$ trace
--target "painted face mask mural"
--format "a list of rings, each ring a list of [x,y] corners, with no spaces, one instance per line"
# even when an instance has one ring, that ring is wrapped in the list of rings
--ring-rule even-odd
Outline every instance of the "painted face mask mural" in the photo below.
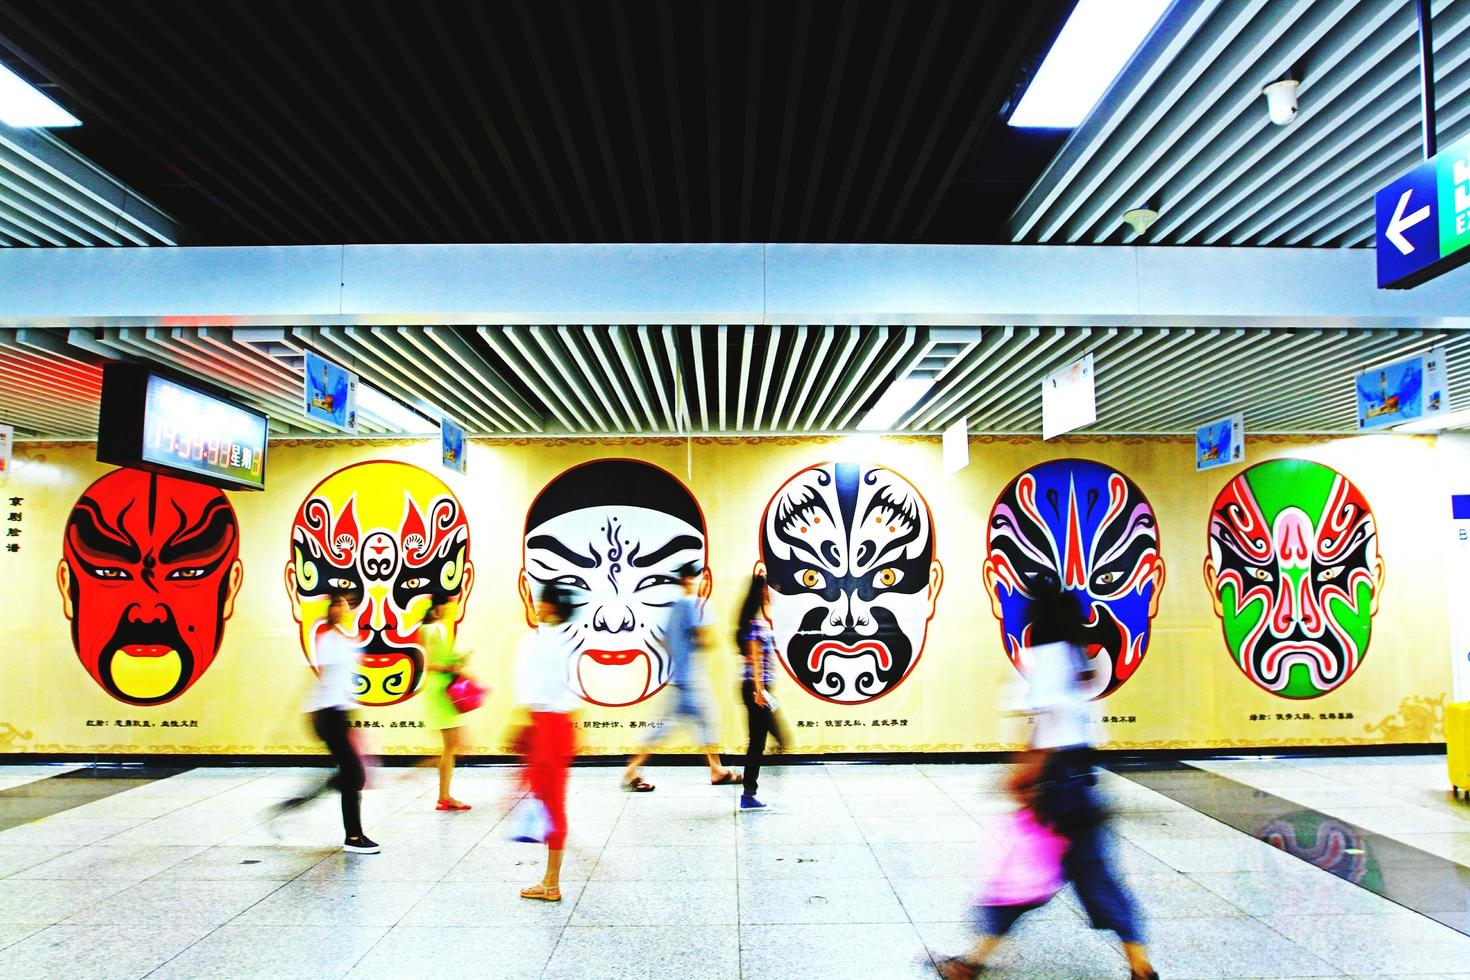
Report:
[[[1312,699],[1340,687],[1359,667],[1368,649],[1372,619],[1384,582],[1384,565],[1379,554],[1374,515],[1361,491],[1343,475],[1322,464],[1286,458],[1257,464],[1228,482],[1212,506],[1204,576],[1222,623],[1226,644],[1239,668],[1260,688],[1287,699]]]
[[[534,598],[543,586],[554,582],[570,590],[573,612],[566,626],[569,683],[587,702],[605,706],[633,705],[651,696],[667,684],[670,666],[663,633],[670,607],[684,592],[676,571],[689,562],[708,565],[704,516],[690,491],[671,474],[649,463],[626,459],[603,459],[572,467],[548,483],[532,504],[526,518],[520,588],[528,623],[535,627]],[[710,595],[712,580],[706,567],[697,587],[701,602]]]
[[[201,484],[125,468],[108,474],[88,487],[74,505],[66,524],[57,580],[77,656],[91,677],[117,701],[134,705],[161,705],[177,698],[203,675],[217,655],[243,577],[238,524],[230,503],[220,490]]]
[[[932,516],[920,492],[900,474],[881,465],[860,463],[824,463],[799,471],[776,492],[762,515],[759,572],[766,574],[771,592],[771,619],[775,641],[788,671],[810,694],[837,703],[863,703],[893,691],[910,673],[920,658],[943,579],[942,567],[936,559]]]
[[[469,529],[465,512],[451,490],[437,477],[411,464],[374,460],[346,467],[320,482],[302,502],[292,525],[291,558],[285,569],[286,586],[301,633],[301,645],[309,661],[315,663],[315,638],[329,627],[325,619],[331,593],[344,590],[360,591],[363,600],[355,612],[360,663],[355,680],[357,702],[370,706],[394,704],[412,697],[420,687],[425,671],[425,651],[412,639],[434,594],[449,595],[455,612],[444,620],[452,638],[463,617],[473,581]]]
[[[983,576],[1008,658],[1020,668],[1029,642],[1024,610],[1037,587],[1059,588],[1076,593],[1086,616],[1084,630],[1092,676],[1088,696],[1102,698],[1121,687],[1137,670],[1146,654],[1164,580],[1158,523],[1152,506],[1137,485],[1118,470],[1090,460],[1066,459],[1046,462],[1022,472],[1003,489],[989,516]]]

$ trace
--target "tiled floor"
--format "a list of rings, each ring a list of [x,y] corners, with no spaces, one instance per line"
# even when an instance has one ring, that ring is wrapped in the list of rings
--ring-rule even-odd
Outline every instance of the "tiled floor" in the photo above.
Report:
[[[571,836],[559,906],[522,901],[517,888],[538,879],[545,850],[508,841],[505,819],[515,801],[513,773],[503,768],[461,769],[455,791],[477,807],[460,815],[432,811],[432,773],[379,770],[365,800],[366,829],[385,845],[381,856],[348,856],[338,850],[336,801],[325,798],[268,828],[266,810],[309,777],[303,769],[198,769],[135,785],[32,820],[27,802],[75,791],[75,778],[51,768],[0,767],[0,820],[23,821],[0,833],[0,965],[2,977],[522,977],[932,977],[929,954],[958,952],[969,940],[967,917],[986,859],[996,853],[991,821],[1008,806],[998,787],[1000,766],[938,765],[776,766],[762,784],[775,812],[737,815],[733,792],[709,787],[698,768],[653,769],[654,794],[619,793],[615,768],[577,769],[571,791]],[[1470,806],[1452,802],[1444,786],[1444,758],[1219,761],[1161,774],[1163,793],[1114,772],[1102,777],[1116,808],[1115,848],[1146,911],[1156,963],[1164,977],[1470,976],[1470,914],[1463,894],[1420,895],[1429,906],[1459,903],[1429,918],[1312,864],[1356,859],[1373,882],[1457,881],[1470,857]],[[1070,892],[1025,920],[995,963],[997,976],[1123,977],[1127,971],[1111,937],[1090,931]],[[1280,817],[1302,841],[1328,820],[1330,858],[1306,848],[1288,854],[1210,817],[1220,776],[1288,803]],[[1356,854],[1340,826],[1411,844],[1382,861]]]

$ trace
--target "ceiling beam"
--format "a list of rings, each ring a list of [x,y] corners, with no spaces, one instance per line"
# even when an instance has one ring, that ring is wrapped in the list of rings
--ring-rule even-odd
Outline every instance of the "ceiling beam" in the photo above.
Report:
[[[0,327],[470,325],[744,324],[1260,327],[1298,326],[1463,329],[1470,326],[1469,270],[1463,268],[1410,291],[1376,290],[1375,256],[1370,250],[1080,246],[718,245],[650,245],[284,246],[193,249],[0,249]]]

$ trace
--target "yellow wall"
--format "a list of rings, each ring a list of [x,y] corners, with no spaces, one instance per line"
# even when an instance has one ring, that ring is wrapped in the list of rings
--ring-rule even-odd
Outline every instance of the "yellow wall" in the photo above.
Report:
[[[0,592],[7,610],[7,669],[0,690],[0,752],[288,753],[317,751],[297,708],[309,680],[284,582],[292,519],[306,491],[331,472],[355,462],[379,458],[413,462],[439,475],[458,495],[470,518],[475,579],[460,636],[494,693],[470,719],[471,740],[481,751],[498,752],[510,713],[508,664],[515,645],[527,629],[517,593],[523,515],[545,482],[575,463],[604,456],[640,457],[672,471],[692,488],[708,519],[718,649],[708,655],[725,748],[743,748],[743,713],[734,690],[738,662],[726,639],[756,556],[758,520],[773,491],[798,469],[834,457],[879,462],[903,474],[923,491],[933,515],[945,579],[922,659],[907,680],[880,701],[848,707],[819,701],[785,678],[778,691],[788,723],[815,722],[794,730],[800,751],[986,751],[1008,747],[1013,729],[996,716],[1001,692],[1013,677],[980,575],[988,511],[1003,486],[1025,467],[1056,457],[1082,456],[1118,467],[1144,489],[1158,516],[1166,578],[1149,652],[1137,675],[1101,705],[1105,716],[1137,719],[1107,726],[1113,747],[1159,748],[1360,744],[1438,740],[1450,675],[1441,553],[1449,503],[1435,473],[1434,438],[1379,436],[1325,440],[1252,437],[1251,462],[1288,455],[1327,463],[1355,480],[1374,509],[1387,576],[1364,665],[1340,689],[1308,702],[1284,701],[1253,686],[1228,656],[1202,575],[1210,504],[1239,466],[1195,473],[1192,440],[1173,438],[973,439],[970,466],[952,477],[943,474],[938,440],[757,439],[473,442],[465,477],[437,466],[437,442],[316,441],[271,444],[267,492],[230,494],[240,522],[244,579],[219,657],[199,681],[171,704],[132,708],[113,699],[86,674],[73,651],[55,579],[65,520],[82,490],[111,468],[93,461],[93,445],[22,443],[0,497],[24,497],[20,553],[0,552]],[[667,692],[630,708],[588,708],[583,722],[621,722],[620,727],[584,727],[582,744],[593,752],[622,753],[639,734],[629,723],[658,717]],[[422,717],[419,700],[364,713],[379,752],[428,752],[437,739],[429,730],[392,726]],[[162,726],[163,721],[194,722],[198,727]],[[669,745],[689,747],[683,734]],[[1278,721],[1277,714],[1312,716]]]

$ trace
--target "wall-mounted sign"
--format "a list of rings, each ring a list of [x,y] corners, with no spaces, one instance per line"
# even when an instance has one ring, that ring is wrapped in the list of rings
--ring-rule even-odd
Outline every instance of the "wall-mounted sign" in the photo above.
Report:
[[[304,402],[306,415],[350,433],[357,432],[357,387],[358,379],[356,374],[308,350],[305,357],[304,374]]]
[[[1444,550],[1445,564],[1445,591],[1448,596],[1461,596],[1470,584],[1470,494],[1453,494],[1451,498],[1451,540]],[[1450,643],[1452,666],[1453,700],[1457,702],[1470,699],[1470,608],[1465,603],[1452,600],[1446,604],[1450,615]]]
[[[945,472],[949,474],[956,473],[968,466],[970,461],[968,437],[967,420],[961,417],[943,432],[942,453]]]
[[[1447,374],[1444,348],[1436,348],[1428,353],[1360,373],[1355,379],[1358,427],[1360,431],[1374,430],[1440,414],[1448,410]]]
[[[104,366],[97,453],[98,461],[174,475],[230,489],[263,489],[268,425],[267,416],[221,396],[156,373],[140,365],[119,363]]]
[[[1470,137],[1466,137],[1425,161],[1377,192],[1375,198],[1378,288],[1409,288],[1428,281],[1470,259],[1470,242]]]
[[[1244,413],[1238,413],[1229,417],[1205,425],[1196,430],[1196,470],[1200,471],[1243,462],[1245,457],[1244,434]]]
[[[1095,382],[1093,354],[1087,354],[1082,358],[1063,367],[1044,378],[1042,384],[1043,418],[1043,438],[1048,440],[1056,436],[1092,423],[1096,421]]]
[[[462,474],[466,473],[466,442],[464,429],[446,416],[440,421],[441,437],[441,458],[444,466]]]
[[[0,425],[0,477],[8,475],[11,469],[13,454],[14,428],[8,425]]]

